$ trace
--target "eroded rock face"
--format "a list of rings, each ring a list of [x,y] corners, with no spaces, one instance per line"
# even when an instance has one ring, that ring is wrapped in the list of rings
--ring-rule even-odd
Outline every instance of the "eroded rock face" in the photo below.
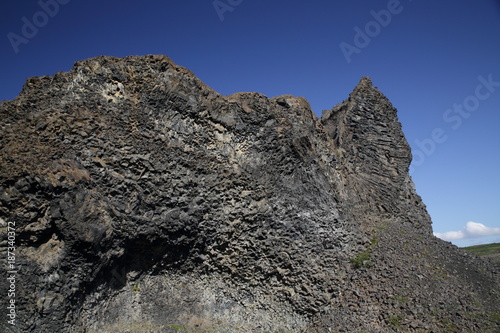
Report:
[[[346,101],[339,104],[332,109],[324,111],[321,121],[329,137],[333,139],[339,161],[338,169],[345,179],[345,191],[341,191],[345,204],[350,212],[354,214],[354,219],[365,220],[365,226],[369,229],[375,225],[380,218],[390,218],[396,216],[402,218],[402,223],[410,224],[414,228],[430,234],[432,231],[430,218],[420,198],[416,193],[413,183],[409,175],[408,170],[412,157],[410,148],[404,136],[398,119],[396,110],[382,93],[372,86],[372,81],[364,76]]]
[[[407,171],[412,157],[392,104],[364,77],[348,99],[317,119],[305,99],[286,95],[270,98],[257,93],[239,93],[229,96],[220,95],[164,55],[122,58],[100,57],[78,62],[70,72],[28,80],[18,98],[1,103],[0,215],[3,222],[16,222],[16,264],[21,265],[17,278],[17,327],[1,323],[12,332],[243,332],[418,331],[466,328],[475,331],[494,331],[499,293],[496,267],[431,236],[431,221]],[[6,294],[7,282],[1,279],[2,295]]]

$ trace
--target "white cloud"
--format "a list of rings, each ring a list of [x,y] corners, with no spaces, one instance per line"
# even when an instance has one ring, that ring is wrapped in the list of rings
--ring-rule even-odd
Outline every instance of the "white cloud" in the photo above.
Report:
[[[500,228],[492,228],[488,227],[483,224],[474,222],[467,222],[466,226],[462,230],[456,231],[450,231],[443,233],[434,233],[435,236],[442,239],[446,241],[451,241],[455,240],[475,238],[496,235],[500,235]]]

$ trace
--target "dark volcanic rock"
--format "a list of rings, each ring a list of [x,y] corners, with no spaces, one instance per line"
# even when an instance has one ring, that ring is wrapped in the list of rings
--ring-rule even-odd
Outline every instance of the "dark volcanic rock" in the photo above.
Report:
[[[420,198],[416,193],[408,172],[411,159],[411,150],[404,136],[397,118],[397,111],[385,97],[374,86],[369,78],[364,77],[351,94],[348,100],[323,113],[321,122],[329,136],[333,139],[339,161],[338,171],[346,178],[345,191],[340,191],[344,198],[345,204],[356,220],[365,220],[366,227],[373,227],[372,219],[383,217],[400,217],[402,221],[425,233],[432,233],[430,218]]]
[[[70,72],[29,79],[17,99],[1,102],[0,212],[3,238],[7,239],[7,222],[16,223],[16,327],[2,317],[2,332],[328,332],[453,331],[494,332],[498,330],[499,290],[497,267],[432,236],[430,218],[407,172],[412,156],[391,103],[364,77],[348,99],[317,119],[305,99],[286,95],[270,99],[258,93],[240,93],[222,97],[197,79],[191,72],[174,64],[165,55],[123,58],[101,57],[78,62]],[[0,295],[7,295],[8,283],[4,277],[0,282]],[[2,296],[3,310],[9,298]]]

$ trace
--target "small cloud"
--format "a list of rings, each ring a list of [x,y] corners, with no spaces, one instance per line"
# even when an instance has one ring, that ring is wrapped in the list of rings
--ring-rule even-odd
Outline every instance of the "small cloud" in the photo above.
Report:
[[[456,231],[451,231],[443,233],[434,233],[435,236],[442,239],[446,241],[451,241],[455,240],[475,238],[489,236],[500,235],[500,228],[492,228],[488,227],[483,224],[474,222],[467,222],[466,226],[462,230]]]

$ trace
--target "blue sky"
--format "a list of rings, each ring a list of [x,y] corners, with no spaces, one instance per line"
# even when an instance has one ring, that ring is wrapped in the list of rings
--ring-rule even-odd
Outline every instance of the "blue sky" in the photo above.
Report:
[[[143,1],[117,0],[100,1],[88,0],[5,0],[0,3],[0,100],[15,98],[27,78],[69,70],[75,61],[100,55],[122,56],[152,54],[166,54],[178,64],[188,68],[207,84],[224,95],[240,91],[257,91],[270,97],[283,94],[305,96],[317,115],[345,99],[363,75],[370,76],[375,84],[391,101],[398,110],[403,129],[415,155],[411,176],[432,217],[435,232],[463,231],[454,234],[453,243],[461,246],[500,240],[500,236],[474,237],[479,235],[500,233],[500,153],[500,1],[496,0],[400,0],[275,1],[249,0],[147,0]],[[479,223],[489,228],[475,232]]]

